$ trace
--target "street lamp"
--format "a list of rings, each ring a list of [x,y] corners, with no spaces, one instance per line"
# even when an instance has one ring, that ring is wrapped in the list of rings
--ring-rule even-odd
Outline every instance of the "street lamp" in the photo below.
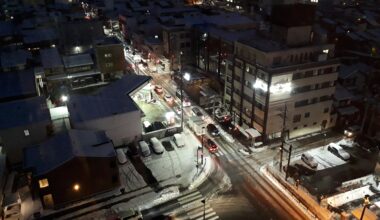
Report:
[[[364,216],[365,210],[365,209],[369,207],[370,203],[369,197],[368,193],[366,196],[365,194],[364,201],[364,205],[361,215],[360,220],[362,220]]]
[[[186,74],[185,72],[183,77],[186,81],[190,81],[191,77],[191,75],[190,74],[186,72]]]
[[[62,102],[67,102],[68,100],[68,96],[66,95],[62,95],[60,99],[61,99]]]

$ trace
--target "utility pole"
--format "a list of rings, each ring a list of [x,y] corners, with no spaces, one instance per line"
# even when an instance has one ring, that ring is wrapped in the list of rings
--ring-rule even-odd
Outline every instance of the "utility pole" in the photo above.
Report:
[[[288,159],[287,166],[285,178],[285,182],[287,180],[289,173],[289,168],[291,156],[292,150],[292,145],[289,146]]]
[[[202,148],[201,153],[202,151],[201,158],[201,163],[203,166],[203,161],[204,155],[203,157],[204,153],[204,136],[205,130],[204,132],[205,128],[206,127],[202,127],[202,135],[201,140],[202,144]]]
[[[282,167],[283,153],[285,140],[286,136],[285,137],[286,125],[287,109],[287,105],[285,101],[285,104],[283,114],[282,133],[281,131],[282,140],[280,141],[282,141],[280,149],[280,160],[279,167],[281,173],[282,171]]]
[[[179,55],[179,73],[181,77],[180,89],[181,103],[181,130],[183,131],[184,114],[183,107],[183,80],[182,67],[181,62],[182,50]]]

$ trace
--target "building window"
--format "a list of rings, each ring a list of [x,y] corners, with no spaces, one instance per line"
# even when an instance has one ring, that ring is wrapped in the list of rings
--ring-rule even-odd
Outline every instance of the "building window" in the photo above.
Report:
[[[185,43],[181,43],[180,46],[180,48],[185,48]]]
[[[105,66],[108,67],[113,67],[113,63],[105,63]]]
[[[304,115],[305,118],[309,118],[310,116],[310,112],[306,112]]]
[[[49,186],[49,183],[47,178],[46,178],[39,180],[39,187],[41,188],[45,188]]]
[[[297,130],[298,128],[299,127],[294,127],[293,130]]]
[[[298,115],[294,115],[293,119],[293,123],[298,122],[300,122],[301,118],[301,116],[299,113]]]
[[[302,127],[307,127],[309,125],[306,124]]]
[[[313,122],[313,125],[317,125],[317,122]]]
[[[307,100],[303,100],[295,102],[295,107],[297,107],[295,108],[304,106],[308,105],[308,100],[306,99]]]
[[[25,136],[29,136],[30,135],[29,130],[24,130],[24,134]]]
[[[329,112],[329,108],[325,108],[324,111],[324,113],[328,113]]]
[[[104,57],[107,58],[111,58],[112,56],[112,54],[110,53],[104,54]]]

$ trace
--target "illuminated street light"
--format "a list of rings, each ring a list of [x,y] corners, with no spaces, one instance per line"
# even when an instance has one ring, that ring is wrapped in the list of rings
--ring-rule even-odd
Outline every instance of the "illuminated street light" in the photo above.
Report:
[[[188,73],[185,73],[183,77],[186,81],[190,81],[191,77],[192,76]]]
[[[80,187],[80,185],[76,183],[75,185],[74,183],[73,190],[75,191],[79,191]]]
[[[68,96],[66,95],[62,95],[60,99],[61,99],[62,102],[67,102],[68,100]]]

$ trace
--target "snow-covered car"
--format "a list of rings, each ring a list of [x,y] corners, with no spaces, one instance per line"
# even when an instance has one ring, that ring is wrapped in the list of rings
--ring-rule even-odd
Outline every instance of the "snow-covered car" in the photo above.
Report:
[[[242,154],[246,156],[252,155],[251,154],[251,153],[248,149],[244,148],[240,148],[238,151]]]
[[[333,143],[330,143],[328,147],[328,150],[335,155],[343,160],[345,160],[345,161],[350,159],[350,154],[343,149],[342,147],[337,144]]]
[[[127,162],[127,158],[123,150],[121,149],[117,149],[116,151],[117,159],[120,164],[125,164]]]
[[[312,156],[308,153],[303,153],[301,156],[301,160],[310,167],[314,169],[317,168],[318,164],[314,158],[313,156]]]
[[[146,157],[150,155],[151,153],[149,146],[145,141],[141,141],[139,142],[140,150],[141,152],[144,157]]]
[[[175,112],[179,115],[181,115],[182,111],[180,106],[175,106],[177,107],[174,107]]]
[[[150,141],[152,145],[153,150],[156,154],[160,154],[164,153],[164,148],[162,144],[156,137],[152,137],[150,140]]]
[[[182,134],[178,133],[176,133],[175,135],[174,133],[173,139],[175,143],[177,146],[177,147],[181,147],[185,146],[184,138]]]

